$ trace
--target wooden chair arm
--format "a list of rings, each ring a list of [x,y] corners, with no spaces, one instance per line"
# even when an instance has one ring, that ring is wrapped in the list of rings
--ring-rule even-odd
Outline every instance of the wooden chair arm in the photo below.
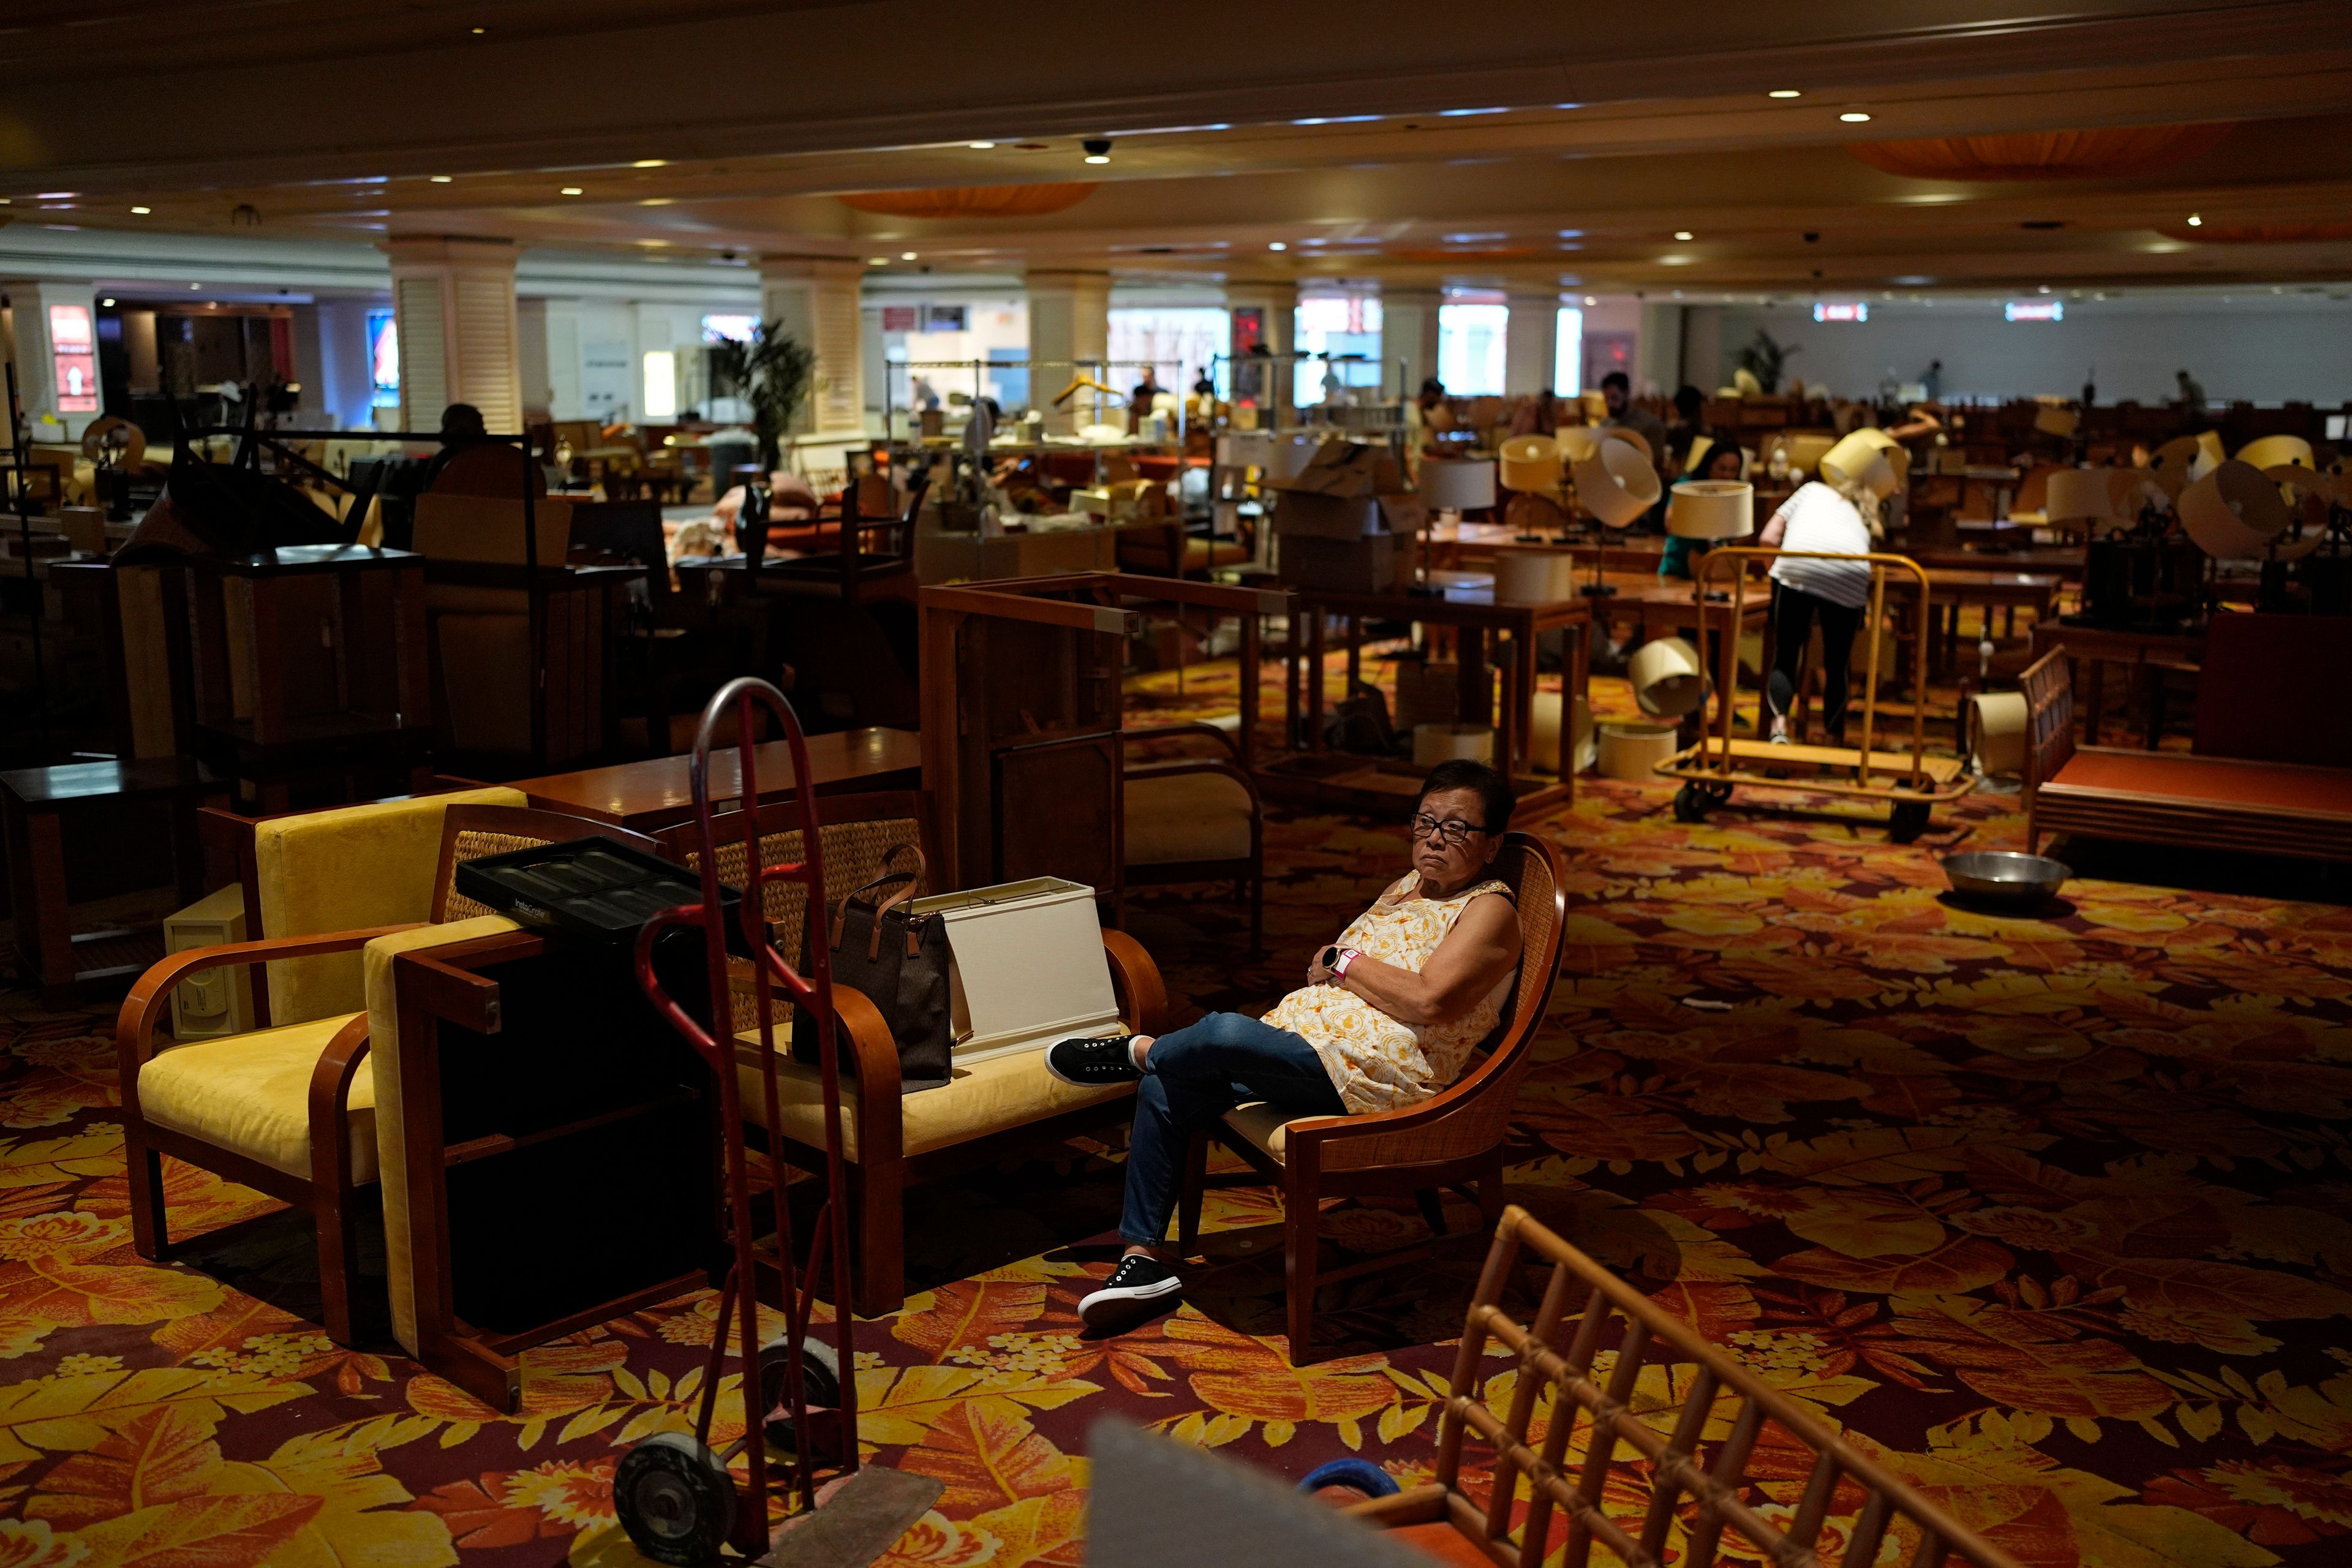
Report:
[[[1395,1110],[1300,1120],[1287,1124],[1286,1141],[1294,1150],[1307,1142],[1318,1147],[1339,1140],[1411,1132],[1423,1130],[1464,1108],[1487,1088],[1489,1058],[1475,1064],[1453,1084],[1428,1099]]]
[[[349,1089],[370,1049],[370,1017],[363,1013],[349,1020],[334,1037],[315,1065],[309,1088],[307,1121],[310,1131],[311,1179],[314,1191],[340,1192],[352,1184],[348,1107]]]
[[[856,988],[836,982],[833,987],[837,1022],[836,1047],[846,1048],[853,1061],[857,1088],[855,1102],[859,1163],[866,1165],[900,1159],[904,1150],[900,1065],[895,1037],[877,1005]]]
[[[119,1012],[115,1033],[124,1071],[131,1078],[152,1054],[153,1032],[176,984],[192,971],[226,964],[241,966],[336,953],[362,948],[378,937],[409,930],[423,922],[409,922],[380,928],[215,945],[175,952],[150,966],[135,983]]]
[[[1164,984],[1155,963],[1142,945],[1123,931],[1105,929],[1101,933],[1114,984],[1115,993],[1124,1016],[1135,1033],[1157,1035],[1164,1030],[1168,1005]]]
[[[1236,763],[1241,759],[1237,736],[1208,721],[1192,721],[1140,726],[1125,726],[1120,731],[1122,742],[1199,735],[1213,737],[1224,746]]]

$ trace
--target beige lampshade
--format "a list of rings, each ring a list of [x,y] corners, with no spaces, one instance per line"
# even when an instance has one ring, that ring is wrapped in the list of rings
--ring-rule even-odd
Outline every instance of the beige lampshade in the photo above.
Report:
[[[1654,782],[1655,765],[1673,756],[1677,749],[1675,725],[1615,721],[1601,724],[1597,769],[1603,776],[1625,782]]]
[[[1586,389],[1579,395],[1579,405],[1588,422],[1597,424],[1608,418],[1608,409],[1605,395],[1597,389]]]
[[[1497,548],[1494,560],[1494,596],[1497,603],[1526,604],[1547,604],[1575,597],[1576,566],[1572,552],[1564,549],[1522,548]]]
[[[1564,426],[1558,431],[1558,438],[1564,459],[1569,464],[1588,460],[1596,454],[1601,442],[1604,437],[1604,431],[1597,425]]]
[[[1695,648],[1684,638],[1670,637],[1645,641],[1628,660],[1628,678],[1638,705],[1645,714],[1661,718],[1679,718],[1698,709],[1706,700],[1711,686]]]
[[[1688,480],[1675,486],[1670,494],[1666,522],[1668,533],[1682,537],[1715,540],[1742,538],[1754,531],[1754,491],[1751,484],[1740,481],[1706,481]]]
[[[1788,468],[1808,473],[1815,472],[1823,458],[1839,442],[1834,437],[1811,433],[1783,432],[1772,437],[1766,449],[1766,461],[1769,461],[1772,451],[1776,449],[1782,452]]]
[[[2183,528],[2202,550],[2219,559],[2259,558],[2264,554],[2268,542],[2285,529],[2292,518],[2275,482],[2257,468],[2241,462],[2225,461],[2181,491],[2177,505]]]
[[[2013,774],[2023,772],[2028,710],[2025,697],[2020,692],[1979,693],[1970,699],[1970,753],[1976,771],[1985,775]]]
[[[1593,458],[1574,464],[1573,474],[1580,505],[1608,526],[1621,528],[1630,525],[1655,504],[1662,491],[1659,478],[1643,452],[1612,434],[1601,442]]]
[[[2179,437],[2160,446],[2150,457],[2147,467],[2158,485],[2177,502],[2188,488],[2210,474],[2220,460],[2198,437]]]
[[[2074,435],[2079,424],[2079,415],[2074,409],[2059,405],[2043,404],[2037,407],[2033,426],[2038,432],[2064,438]]]
[[[1634,447],[1645,459],[1654,461],[1655,456],[1647,438],[1629,426],[1610,425],[1601,428],[1596,434],[1605,438],[1623,441]]]
[[[1763,390],[1759,380],[1754,373],[1745,368],[1735,369],[1733,383],[1735,395],[1742,398],[1763,396]]]
[[[1492,459],[1453,459],[1429,458],[1423,460],[1416,487],[1423,505],[1433,510],[1469,510],[1494,507],[1496,497],[1496,465]]]
[[[1815,465],[1823,479],[1835,482],[1865,479],[1874,459],[1884,461],[1886,470],[1884,477],[1868,476],[1873,491],[1883,497],[1899,487],[1907,474],[1909,457],[1901,445],[1881,429],[1868,426],[1853,430],[1822,455]]]
[[[1547,494],[1558,489],[1562,477],[1563,466],[1559,442],[1551,436],[1528,435],[1508,437],[1499,449],[1499,480],[1505,489]]]
[[[2048,474],[2043,510],[2048,523],[2078,522],[2095,524],[2110,521],[2115,516],[2115,497],[2108,469],[2062,468]]]
[[[2308,468],[2315,468],[2314,450],[2306,439],[2292,435],[2273,435],[2252,441],[2239,451],[2236,460],[2264,470],[2289,465]]]
[[[1686,455],[1682,473],[1686,474],[1697,471],[1716,445],[1713,437],[1704,435],[1694,437],[1692,444]]]

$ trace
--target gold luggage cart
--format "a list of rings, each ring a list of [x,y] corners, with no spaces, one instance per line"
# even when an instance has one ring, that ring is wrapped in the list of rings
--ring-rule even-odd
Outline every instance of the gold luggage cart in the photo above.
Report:
[[[1714,579],[1727,578],[1732,610],[1708,659],[1709,627],[1700,626],[1700,665],[1714,671],[1715,713],[1699,742],[1655,764],[1655,773],[1683,781],[1673,805],[1677,821],[1697,823],[1741,785],[1886,801],[1890,838],[1907,843],[1927,827],[1933,805],[1960,798],[1975,785],[1959,758],[1927,757],[1925,749],[1930,581],[1927,571],[1906,556],[1875,552],[1861,557],[1874,567],[1867,616],[1868,652],[1860,747],[1773,744],[1765,737],[1767,704],[1761,697],[1756,739],[1737,739],[1732,732],[1738,675],[1737,628],[1741,625],[1750,562],[1790,556],[1853,560],[1857,556],[1727,545],[1711,551],[1698,562],[1696,590],[1703,601]],[[1900,570],[1916,583],[1911,739],[1908,752],[1874,750],[1879,671],[1888,576]]]

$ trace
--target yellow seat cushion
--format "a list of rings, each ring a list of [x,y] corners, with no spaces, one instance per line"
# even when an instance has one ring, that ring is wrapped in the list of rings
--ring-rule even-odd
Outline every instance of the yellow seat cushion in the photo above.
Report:
[[[944,1086],[901,1098],[903,1152],[910,1157],[1132,1094],[1132,1083],[1089,1089],[1065,1083],[1046,1072],[1041,1051],[1024,1051],[954,1068],[952,1080]],[[818,1069],[792,1059],[779,1038],[780,1109],[785,1136],[822,1150],[825,1137]],[[757,1036],[739,1037],[738,1065],[739,1086],[746,1119],[765,1127],[764,1094],[757,1064]],[[845,1159],[860,1160],[855,1118],[857,1089],[845,1083],[842,1101]]]
[[[358,1014],[342,1014],[302,1023],[173,1047],[142,1066],[138,1082],[140,1107],[144,1120],[308,1181],[311,1173],[309,1097],[311,1077],[320,1057],[341,1028]],[[347,1100],[352,1167],[355,1183],[373,1183],[377,1175],[373,1079],[363,1066],[352,1083]]]
[[[1124,858],[1126,864],[1139,866],[1202,861],[1244,860],[1251,856],[1252,802],[1248,791],[1236,780],[1215,773],[1192,773],[1158,776],[1148,773],[1131,775],[1124,782]]]
[[[1289,1126],[1298,1121],[1322,1119],[1318,1117],[1286,1117],[1283,1112],[1266,1102],[1248,1102],[1226,1112],[1222,1120],[1227,1128],[1276,1161],[1286,1161],[1286,1138]]]

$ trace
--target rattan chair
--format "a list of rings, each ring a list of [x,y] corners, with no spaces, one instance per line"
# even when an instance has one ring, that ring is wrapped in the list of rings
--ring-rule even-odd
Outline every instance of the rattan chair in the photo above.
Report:
[[[1179,1250],[1189,1257],[1197,1238],[1210,1138],[1223,1142],[1281,1191],[1285,1208],[1289,1351],[1293,1365],[1307,1362],[1317,1288],[1426,1255],[1447,1237],[1439,1191],[1475,1184],[1481,1213],[1491,1224],[1503,1208],[1503,1150],[1517,1089],[1532,1063],[1531,1047],[1556,979],[1563,940],[1565,908],[1558,851],[1543,837],[1508,833],[1491,871],[1512,888],[1522,930],[1521,963],[1500,1022],[1478,1058],[1453,1085],[1425,1101],[1398,1110],[1287,1121],[1264,1102],[1228,1111],[1219,1126],[1196,1135],[1189,1153],[1179,1213]],[[1319,1272],[1318,1212],[1326,1196],[1412,1194],[1435,1235],[1430,1241]]]
[[[1504,1212],[1466,1319],[1441,1422],[1433,1480],[1349,1510],[1442,1562],[1490,1561],[1500,1568],[1531,1568],[1553,1559],[1564,1568],[1587,1568],[1600,1545],[1605,1561],[1633,1568],[1702,1568],[1763,1562],[1787,1568],[1816,1568],[1828,1552],[1845,1563],[1900,1563],[1910,1568],[2020,1568],[2015,1560],[1805,1412],[1676,1317],[1513,1205]],[[1521,1325],[1499,1305],[1528,1251],[1552,1267],[1532,1324]],[[1480,1400],[1490,1336],[1511,1355],[1517,1375],[1503,1416]],[[1494,1447],[1490,1493],[1483,1503],[1464,1490],[1462,1473],[1465,1437]],[[1801,1447],[1815,1456],[1804,1482],[1784,1479],[1789,1455]],[[1540,1449],[1528,1447],[1530,1421],[1546,1392],[1550,1397]],[[1749,1464],[1760,1443],[1774,1458],[1774,1477],[1752,1478]],[[1791,1510],[1784,1524],[1766,1516],[1766,1505]],[[1645,1365],[1672,1370],[1665,1378],[1642,1379]],[[1619,1499],[1647,1496],[1638,1513]]]

